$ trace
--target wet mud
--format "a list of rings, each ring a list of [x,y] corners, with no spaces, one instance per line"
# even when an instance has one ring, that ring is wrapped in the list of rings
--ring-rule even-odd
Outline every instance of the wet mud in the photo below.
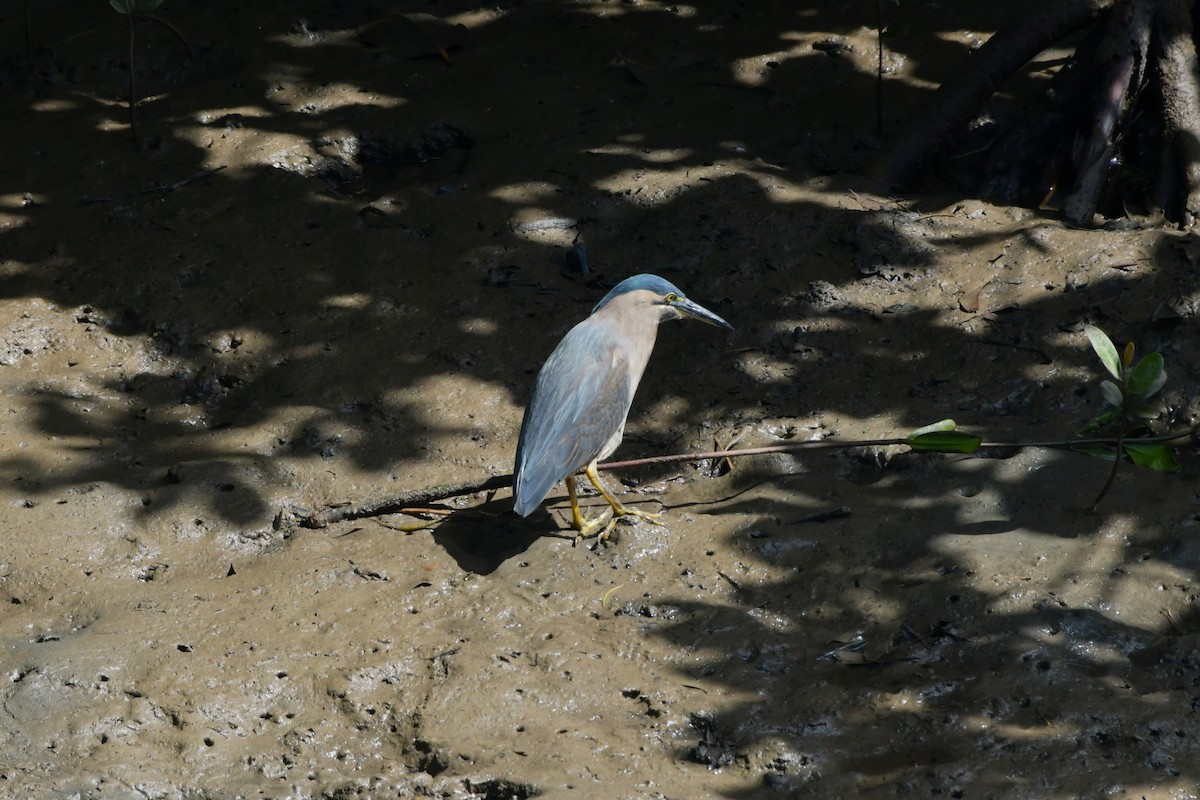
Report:
[[[891,197],[869,176],[883,144],[875,130],[875,7],[780,3],[668,5],[641,1],[561,4],[166,4],[159,10],[189,41],[150,21],[137,24],[138,142],[127,126],[128,30],[106,4],[34,3],[28,52],[18,3],[2,12],[8,158],[0,165],[0,520],[0,796],[68,798],[987,797],[1195,797],[1200,791],[1200,508],[1194,451],[1181,449],[1178,475],[1124,467],[1096,513],[1088,513],[1111,464],[1059,449],[986,450],[979,456],[914,455],[895,445],[655,466],[606,475],[627,501],[663,513],[667,525],[622,524],[607,544],[572,546],[562,487],[528,520],[513,516],[507,491],[454,498],[428,530],[401,514],[306,529],[288,523],[314,508],[510,472],[525,399],[544,357],[616,280],[656,271],[735,325],[734,333],[679,322],[664,326],[616,458],[817,440],[889,438],[946,417],[992,441],[1065,439],[1101,411],[1100,369],[1081,327],[1088,322],[1165,359],[1169,380],[1155,408],[1159,430],[1197,424],[1197,244],[1173,229],[1069,230],[1051,214],[938,193]],[[894,128],[1008,14],[973,4],[887,8],[899,33],[885,40],[885,130]]]

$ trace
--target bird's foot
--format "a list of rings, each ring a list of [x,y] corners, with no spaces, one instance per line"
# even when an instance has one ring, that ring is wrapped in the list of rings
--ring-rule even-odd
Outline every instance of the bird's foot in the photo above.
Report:
[[[577,545],[582,539],[598,536],[600,541],[606,541],[616,520],[615,516],[608,516],[603,513],[595,517],[589,518],[580,517],[575,526],[577,530],[573,545]]]
[[[611,516],[604,514],[591,518],[581,517],[576,525],[577,533],[572,545],[577,545],[580,540],[597,536],[597,542],[602,543],[608,541],[619,519],[625,517],[635,517],[659,526],[664,526],[661,513],[653,513],[622,505],[618,504],[612,506]]]
[[[639,509],[621,505],[613,506],[613,519],[630,516],[642,519],[652,524],[660,526],[666,526],[662,518],[662,513],[655,513],[643,511]]]

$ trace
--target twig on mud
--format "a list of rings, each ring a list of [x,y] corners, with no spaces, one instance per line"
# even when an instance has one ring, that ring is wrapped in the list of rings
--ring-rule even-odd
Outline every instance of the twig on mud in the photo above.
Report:
[[[121,4],[114,2],[113,7],[124,15],[128,22],[128,32],[129,54],[128,60],[129,78],[129,86],[128,107],[131,135],[135,144],[139,141],[136,111],[139,100],[136,83],[136,72],[135,27],[136,19],[140,17],[156,22],[171,31],[182,43],[187,51],[189,59],[193,54],[191,45],[179,30],[172,24],[159,16],[146,12],[138,12],[130,1],[126,0],[123,11],[121,11]]]
[[[338,522],[401,512],[414,507],[480,492],[491,492],[512,485],[513,475],[507,474],[476,481],[441,485],[361,502],[335,504],[314,512],[295,516],[293,522],[307,528],[322,528]],[[908,438],[886,438],[880,439],[847,441],[833,439],[698,453],[683,453],[599,464],[596,469],[606,471],[662,464],[814,450],[832,450],[892,446],[910,446]],[[1037,441],[999,442],[981,442],[977,449],[1023,449],[1028,448],[1071,449],[1083,446],[1114,445],[1118,440],[1111,437],[1087,438]],[[1158,444],[1181,445],[1194,439],[1200,431],[1200,426],[1155,437],[1138,438],[1138,444]],[[830,513],[840,514],[842,509]]]
[[[1088,510],[1088,514],[1095,514],[1101,502],[1114,483],[1117,473],[1122,462],[1124,453],[1123,446],[1125,438],[1125,428],[1123,425],[1120,431],[1115,444],[1116,456],[1113,460],[1113,463],[1106,481],[1097,496]]]
[[[1051,364],[1054,362],[1045,351],[1038,348],[986,338],[980,338],[980,342],[1000,347],[1006,347],[1034,354],[1041,358],[1043,364]]]
[[[405,14],[393,12],[385,15],[373,21],[360,26],[356,31],[356,35],[361,41],[365,33],[381,23],[391,19],[398,19],[406,23],[430,45],[434,48],[445,64],[452,65],[449,49],[442,46],[439,42],[411,17]]]
[[[170,184],[161,184],[145,189],[118,195],[93,197],[87,196],[80,199],[83,204],[92,204],[122,200],[146,194],[161,193],[165,194],[209,177],[225,169],[227,165],[222,165],[187,178]]]
[[[834,519],[850,516],[852,512],[848,506],[843,506],[829,511],[814,513],[792,521],[787,524],[801,524],[817,522],[825,522]]]
[[[601,599],[600,604],[602,608],[607,608],[608,602],[612,595],[617,591],[625,586],[625,583],[621,583],[611,588],[605,592]]]
[[[344,503],[328,506],[324,509],[300,517],[296,520],[302,527],[321,528],[337,522],[402,512],[406,509],[468,494],[499,489],[512,485],[512,475],[492,476],[486,480],[453,484],[445,484],[386,497],[368,500],[361,503]]]
[[[714,439],[714,445],[718,450],[725,451],[733,450],[750,432],[750,427],[745,427],[734,436],[728,443],[723,445]],[[734,467],[733,461],[727,458],[723,458],[714,473],[723,475],[732,471]]]
[[[1166,619],[1170,626],[1174,635],[1179,636],[1185,635],[1186,631],[1183,630],[1173,617],[1169,609],[1163,609],[1159,611]]]
[[[390,513],[400,513],[418,517],[421,521],[403,524],[391,524],[377,517],[373,521],[380,526],[403,533],[411,533],[435,527],[442,520],[438,518],[448,516],[454,511],[444,508],[402,508]]]
[[[735,590],[740,591],[743,589],[739,582],[722,571],[718,570],[716,574],[730,584]]]

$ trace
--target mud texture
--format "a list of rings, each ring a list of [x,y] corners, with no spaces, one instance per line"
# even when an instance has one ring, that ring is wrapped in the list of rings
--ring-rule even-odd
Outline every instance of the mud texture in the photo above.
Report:
[[[625,525],[602,547],[571,546],[562,490],[528,520],[513,516],[507,493],[458,498],[437,527],[413,532],[402,514],[308,530],[285,524],[305,509],[510,472],[524,402],[541,361],[611,284],[634,272],[657,271],[737,326],[733,334],[686,322],[664,326],[617,458],[822,439],[892,437],[947,416],[992,440],[1061,440],[1101,410],[1100,369],[1081,330],[1085,321],[1165,357],[1170,379],[1157,407],[1159,430],[1198,422],[1197,244],[1168,229],[1071,231],[1050,215],[948,196],[888,197],[866,176],[883,151],[875,126],[875,4],[585,2],[437,3],[167,3],[159,10],[189,41],[148,20],[135,26],[139,141],[129,135],[127,28],[105,2],[35,2],[26,49],[22,3],[2,9],[5,157],[0,163],[0,796],[17,798],[716,797],[1184,798],[1200,796],[1200,462],[1185,448],[1179,475],[1124,468],[1096,514],[1087,513],[1110,464],[1060,450],[989,450],[981,457],[914,456],[892,446],[648,468],[608,476],[628,500],[665,513],[666,526]],[[885,40],[884,132],[890,132],[1014,9],[985,3],[885,5],[895,34]]]

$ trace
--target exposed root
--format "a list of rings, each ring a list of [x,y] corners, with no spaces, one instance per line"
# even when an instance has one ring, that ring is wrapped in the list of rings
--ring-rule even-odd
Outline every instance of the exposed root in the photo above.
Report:
[[[1118,125],[1126,116],[1144,85],[1146,61],[1153,15],[1152,0],[1135,0],[1119,5],[1109,17],[1104,47],[1100,49],[1098,68],[1104,71],[1097,104],[1096,121],[1075,161],[1077,175],[1074,188],[1064,201],[1063,212],[1068,222],[1077,225],[1091,225],[1115,154]]]
[[[972,120],[985,116],[988,100],[1011,77],[1044,50],[1071,33],[1086,32],[1072,56],[1054,75],[1048,92],[1023,117],[984,127],[992,137],[985,146],[971,149],[954,168],[970,184],[964,188],[1001,201],[1060,207],[1068,224],[1091,226],[1096,215],[1123,216],[1140,207],[1153,220],[1165,215],[1191,228],[1200,220],[1200,88],[1192,0],[1058,0],[1009,29],[999,32],[969,58],[969,65],[937,91],[933,107],[900,133],[886,163],[888,178],[899,184],[913,183],[921,168],[934,163],[955,139],[965,136]]]
[[[1184,0],[1167,0],[1158,18],[1158,34],[1162,42],[1162,55],[1158,63],[1167,142],[1171,145],[1164,150],[1175,157],[1166,159],[1182,165],[1183,199],[1182,221],[1185,227],[1193,227],[1200,216],[1200,88],[1197,84],[1198,67],[1192,17],[1191,3]]]
[[[901,134],[890,152],[886,170],[890,178],[901,183],[909,182],[917,169],[948,143],[1004,83],[1033,58],[1065,36],[1082,29],[1112,7],[1116,0],[1062,0],[1047,5],[1019,25],[996,34],[970,56],[968,68],[958,71],[956,77],[946,82],[937,90],[932,108],[910,124]]]

